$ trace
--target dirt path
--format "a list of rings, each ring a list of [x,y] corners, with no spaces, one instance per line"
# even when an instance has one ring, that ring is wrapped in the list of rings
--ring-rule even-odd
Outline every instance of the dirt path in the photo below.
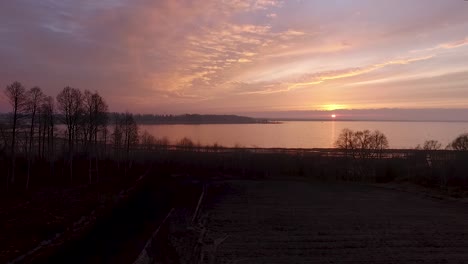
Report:
[[[222,183],[226,186],[225,194],[217,201],[203,209],[208,218],[207,227],[210,237],[214,239],[229,235],[218,247],[216,253],[206,253],[216,255],[216,263],[456,263],[468,263],[468,207],[461,203],[424,198],[420,195],[356,184],[336,183],[315,183],[296,181],[230,181]]]

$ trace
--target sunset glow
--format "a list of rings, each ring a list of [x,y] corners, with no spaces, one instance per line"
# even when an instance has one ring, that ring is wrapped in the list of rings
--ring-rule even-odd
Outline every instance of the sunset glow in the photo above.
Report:
[[[286,263],[406,263],[411,262],[468,263],[467,237],[468,227],[466,206],[468,142],[468,0],[0,0],[0,218],[1,263]]]
[[[150,113],[241,113],[300,110],[321,110],[387,108],[466,108],[468,104],[468,1],[415,0],[306,1],[253,0],[220,1],[212,0],[194,2],[185,0],[33,1],[1,1],[0,6],[0,87],[19,79],[29,86],[38,85],[52,95],[67,85],[99,92],[107,97],[111,110]],[[0,111],[5,111],[6,101],[0,97]],[[15,10],[23,10],[20,17]]]
[[[321,106],[320,110],[331,111],[337,110],[340,109],[344,109],[349,108],[345,105],[333,104],[329,104]]]

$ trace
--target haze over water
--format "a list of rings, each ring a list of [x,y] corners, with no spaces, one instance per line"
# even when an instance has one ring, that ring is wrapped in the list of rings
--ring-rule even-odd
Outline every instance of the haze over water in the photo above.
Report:
[[[390,144],[390,148],[413,148],[427,140],[434,139],[440,141],[444,147],[460,134],[468,132],[468,122],[393,122],[371,121],[289,121],[278,124],[214,124],[192,125],[141,125],[141,131],[145,130],[159,138],[167,137],[172,144],[185,137],[189,138],[196,143],[204,145],[211,145],[215,143],[228,147],[239,145],[245,147],[263,147],[268,148],[272,147],[285,148],[332,148],[335,141],[342,129],[347,128],[354,130],[379,130],[387,136]]]

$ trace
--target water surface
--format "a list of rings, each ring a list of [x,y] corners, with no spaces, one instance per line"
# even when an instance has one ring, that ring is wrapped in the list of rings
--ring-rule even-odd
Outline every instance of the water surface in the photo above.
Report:
[[[196,143],[207,145],[218,144],[231,147],[237,145],[245,147],[269,147],[292,148],[328,148],[332,147],[341,130],[345,128],[356,130],[379,130],[387,136],[391,148],[412,148],[419,144],[423,144],[425,140],[434,139],[440,141],[444,147],[457,136],[468,131],[468,123],[464,122],[392,122],[358,121],[290,121],[277,124],[214,124],[192,125],[140,125],[140,132],[145,130],[159,138],[166,137],[173,143],[185,137],[192,139]]]

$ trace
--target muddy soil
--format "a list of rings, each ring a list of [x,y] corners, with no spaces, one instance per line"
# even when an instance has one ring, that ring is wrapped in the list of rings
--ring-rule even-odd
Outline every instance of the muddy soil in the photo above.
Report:
[[[352,183],[323,183],[319,182],[270,180],[258,181],[239,180],[218,182],[218,188],[225,190],[209,203],[205,204],[203,211],[207,218],[208,237],[213,241],[224,238],[217,248],[206,246],[206,255],[214,256],[214,263],[453,263],[468,263],[468,207],[462,202],[436,199],[412,193]],[[206,258],[204,262],[208,264],[210,260]]]

